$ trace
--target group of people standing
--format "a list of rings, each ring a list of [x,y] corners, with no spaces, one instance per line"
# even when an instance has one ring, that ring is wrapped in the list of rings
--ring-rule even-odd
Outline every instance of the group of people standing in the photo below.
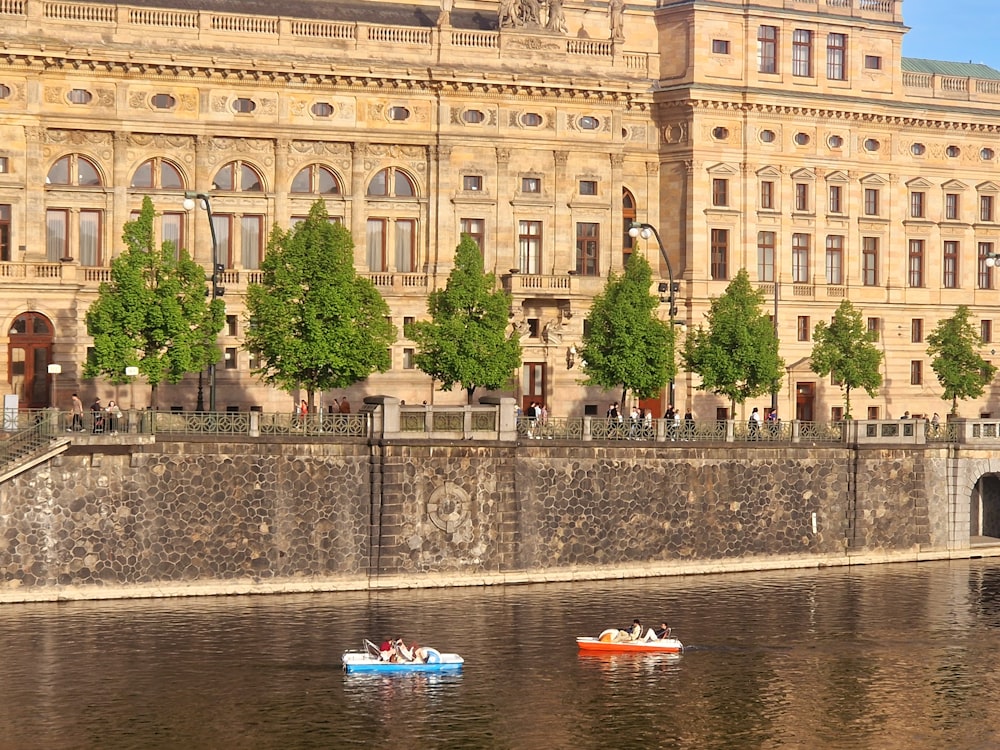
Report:
[[[95,398],[90,408],[92,419],[92,434],[98,434],[109,432],[116,435],[123,423],[124,415],[119,405],[111,399],[106,407],[101,404],[100,398]],[[84,406],[77,393],[73,393],[71,399],[71,407],[72,419],[67,431],[76,431],[81,432],[85,430],[83,419],[84,415]]]

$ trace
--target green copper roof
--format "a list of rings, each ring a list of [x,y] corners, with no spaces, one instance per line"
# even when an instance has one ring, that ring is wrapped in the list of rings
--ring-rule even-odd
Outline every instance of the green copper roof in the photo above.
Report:
[[[925,73],[963,78],[1000,79],[1000,71],[984,64],[972,63],[949,62],[916,58],[902,57],[902,71]]]

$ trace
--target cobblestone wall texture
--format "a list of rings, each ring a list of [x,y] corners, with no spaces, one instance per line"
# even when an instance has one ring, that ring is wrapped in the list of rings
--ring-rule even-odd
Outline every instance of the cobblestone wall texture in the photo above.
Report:
[[[248,440],[240,443],[194,442],[79,447],[0,486],[0,587],[33,587],[361,577],[383,573],[474,573],[778,556],[907,550],[942,544],[945,494],[931,491],[919,450],[855,452],[842,447],[789,448],[586,446],[544,442],[525,445],[313,443]]]

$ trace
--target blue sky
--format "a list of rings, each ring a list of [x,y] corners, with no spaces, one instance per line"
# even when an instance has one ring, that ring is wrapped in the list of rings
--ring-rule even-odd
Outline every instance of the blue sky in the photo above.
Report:
[[[903,0],[902,6],[903,20],[911,29],[903,39],[903,56],[958,62],[984,63],[1000,70],[1000,0]]]

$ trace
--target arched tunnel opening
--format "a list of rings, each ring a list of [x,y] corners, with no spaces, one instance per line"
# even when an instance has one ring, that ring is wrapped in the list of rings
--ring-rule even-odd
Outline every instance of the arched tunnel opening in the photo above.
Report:
[[[993,474],[988,474],[980,478],[972,494],[972,500],[970,516],[970,537],[988,537],[1000,539],[1000,476]]]

